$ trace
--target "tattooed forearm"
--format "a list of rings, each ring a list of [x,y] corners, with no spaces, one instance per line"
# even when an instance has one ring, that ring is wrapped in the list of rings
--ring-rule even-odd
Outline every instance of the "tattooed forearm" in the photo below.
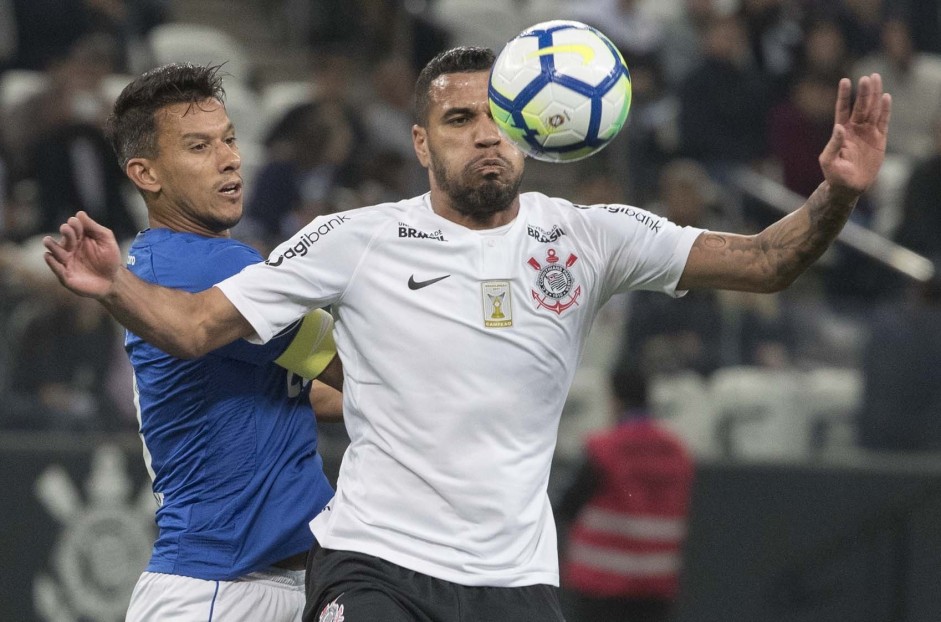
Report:
[[[827,250],[844,226],[856,202],[856,197],[837,197],[826,184],[821,184],[800,209],[770,226],[758,236],[777,290],[789,285]]]
[[[822,184],[802,207],[755,235],[749,236],[717,232],[706,232],[697,239],[692,248],[686,270],[679,283],[680,289],[703,287],[759,292],[775,292],[784,289],[822,255],[839,233],[850,214],[855,203],[855,198],[835,196],[827,184]]]

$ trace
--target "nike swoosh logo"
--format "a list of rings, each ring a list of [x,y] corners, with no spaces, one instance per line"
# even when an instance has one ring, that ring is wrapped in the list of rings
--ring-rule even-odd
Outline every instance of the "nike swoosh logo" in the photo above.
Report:
[[[410,276],[408,283],[409,289],[413,290],[417,290],[428,286],[436,283],[451,276],[450,274],[443,276],[423,281],[417,281],[414,279],[414,275]]]
[[[574,53],[580,55],[584,64],[589,64],[595,57],[595,51],[592,47],[582,44],[568,44],[564,45],[550,46],[528,53],[527,58],[543,56],[552,54],[565,53]]]

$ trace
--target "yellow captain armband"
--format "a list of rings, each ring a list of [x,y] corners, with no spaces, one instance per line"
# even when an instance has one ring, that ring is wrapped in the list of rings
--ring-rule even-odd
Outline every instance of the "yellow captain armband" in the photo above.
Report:
[[[331,315],[322,309],[315,309],[309,313],[302,319],[300,328],[292,341],[287,348],[274,362],[280,366],[306,379],[313,379],[318,377],[333,359],[337,352],[333,334],[334,321]]]

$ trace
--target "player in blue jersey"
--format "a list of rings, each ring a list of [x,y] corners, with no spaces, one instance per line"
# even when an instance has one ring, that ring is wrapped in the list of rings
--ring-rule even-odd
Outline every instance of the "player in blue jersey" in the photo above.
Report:
[[[313,540],[308,524],[334,494],[317,451],[317,429],[304,377],[319,377],[340,386],[329,315],[319,310],[263,346],[239,341],[192,360],[177,359],[128,331],[125,344],[132,363],[144,456],[158,504],[156,519],[159,530],[149,565],[134,590],[126,620],[223,621],[296,621],[304,608],[304,560]],[[226,113],[221,79],[215,67],[171,65],[150,71],[128,85],[117,100],[108,124],[109,137],[123,169],[145,199],[150,227],[137,235],[128,253],[127,267],[145,281],[188,291],[198,292],[262,259],[256,250],[231,238],[228,232],[242,217],[240,158],[234,129]]]

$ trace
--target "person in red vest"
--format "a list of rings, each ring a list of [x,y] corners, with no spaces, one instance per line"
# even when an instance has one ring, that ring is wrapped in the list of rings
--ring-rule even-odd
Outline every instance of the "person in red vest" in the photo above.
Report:
[[[567,597],[567,617],[574,622],[593,620],[636,622],[661,622],[669,620],[678,591],[678,582],[694,467],[692,458],[679,438],[650,417],[647,402],[647,382],[643,374],[633,369],[618,368],[611,374],[610,381],[617,424],[590,436],[586,442],[587,457],[559,504],[557,515],[561,524],[572,523],[563,549],[562,582]]]

